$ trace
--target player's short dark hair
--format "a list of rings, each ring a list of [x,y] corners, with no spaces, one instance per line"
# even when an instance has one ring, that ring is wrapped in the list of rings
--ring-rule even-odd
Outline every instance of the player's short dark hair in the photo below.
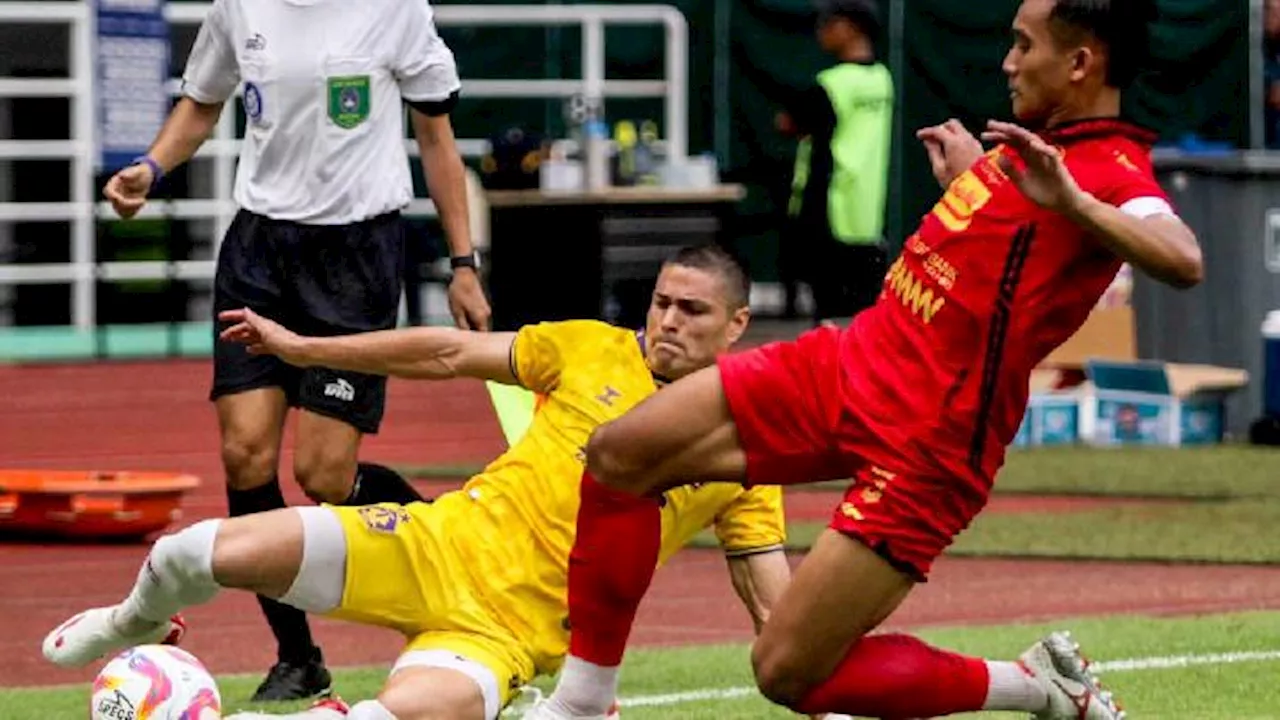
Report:
[[[742,266],[726,249],[714,244],[684,246],[667,258],[664,265],[676,265],[701,270],[719,275],[725,284],[730,309],[736,310],[749,305],[750,279]]]
[[[1049,18],[1051,27],[1059,38],[1076,42],[1081,34],[1090,35],[1107,48],[1107,83],[1113,87],[1124,88],[1133,82],[1147,61],[1150,50],[1150,25],[1158,15],[1155,0],[1057,0]]]
[[[839,18],[843,18],[847,20],[864,35],[873,40],[879,36],[881,26],[878,6],[875,0],[818,0],[816,4],[818,19],[820,24]]]

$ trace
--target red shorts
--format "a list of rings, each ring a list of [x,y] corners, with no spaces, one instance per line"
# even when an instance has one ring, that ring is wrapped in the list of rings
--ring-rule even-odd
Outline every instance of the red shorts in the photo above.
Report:
[[[876,408],[852,407],[840,394],[840,330],[824,327],[804,333],[793,342],[772,343],[746,352],[723,355],[718,362],[722,384],[746,456],[748,485],[786,485],[845,479],[853,480],[829,527],[862,541],[896,567],[922,582],[927,576],[933,562],[984,507],[989,493],[964,479],[909,472],[915,464],[875,436],[858,418]]]

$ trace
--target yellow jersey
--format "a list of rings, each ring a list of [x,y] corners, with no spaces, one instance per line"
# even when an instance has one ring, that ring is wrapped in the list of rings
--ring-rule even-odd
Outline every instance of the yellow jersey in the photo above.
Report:
[[[595,321],[563,321],[527,325],[517,333],[511,352],[511,369],[521,385],[538,395],[537,409],[522,438],[455,493],[468,497],[466,510],[455,517],[454,523],[465,523],[450,540],[455,551],[466,555],[466,571],[490,611],[520,636],[547,636],[547,621],[556,623],[556,634],[564,635],[568,557],[573,544],[586,444],[595,427],[620,416],[657,389],[637,333]],[[724,551],[732,556],[780,548],[786,539],[781,488],[773,485],[747,489],[735,484],[711,483],[696,487],[681,487],[668,492],[663,508],[660,564],[707,527],[713,528]],[[544,673],[558,665],[559,658],[534,658]],[[462,501],[453,497],[449,506]]]

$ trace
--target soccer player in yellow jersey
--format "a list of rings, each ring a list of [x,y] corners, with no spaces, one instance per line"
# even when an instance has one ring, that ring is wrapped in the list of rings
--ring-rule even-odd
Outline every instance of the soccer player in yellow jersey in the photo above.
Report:
[[[431,504],[299,507],[228,519],[206,520],[156,541],[129,596],[118,605],[84,611],[51,632],[44,642],[45,657],[62,666],[81,666],[127,646],[162,641],[179,609],[212,599],[221,587],[250,590],[313,613],[400,630],[408,640],[379,698],[346,707],[316,708],[298,718],[346,717],[352,720],[493,719],[527,681],[558,670],[567,651],[566,576],[575,530],[584,447],[594,427],[618,417],[669,381],[706,366],[738,340],[748,325],[748,281],[740,267],[718,247],[681,249],[665,264],[655,285],[645,330],[638,332],[593,321],[548,322],[526,326],[514,333],[479,333],[448,328],[418,327],[325,338],[302,337],[246,309],[223,314],[233,324],[223,336],[299,367],[320,366],[407,378],[440,379],[468,377],[521,386],[538,395],[539,406],[522,438],[458,491],[446,493]],[[663,510],[661,563],[705,528],[713,527],[728,557],[733,584],[758,628],[789,579],[780,488],[714,484],[668,492]]]

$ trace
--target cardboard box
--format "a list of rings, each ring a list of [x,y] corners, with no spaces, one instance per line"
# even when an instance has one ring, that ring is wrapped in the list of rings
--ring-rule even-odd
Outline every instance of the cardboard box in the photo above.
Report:
[[[1050,355],[1032,375],[1028,413],[1012,445],[1025,446],[1066,443],[1065,430],[1075,421],[1079,441],[1095,445],[1195,445],[1217,443],[1224,439],[1224,398],[1249,382],[1247,371],[1204,365],[1189,365],[1137,360],[1133,308],[1126,306],[1097,307],[1078,331]],[[1076,402],[1074,419],[1069,407]]]
[[[1093,445],[1153,445],[1174,446],[1216,444],[1223,440],[1224,401],[1227,395],[1247,383],[1248,377],[1246,371],[1198,365],[1177,365],[1151,361],[1122,362],[1091,360],[1086,363],[1087,385],[1082,388],[1079,412],[1080,434],[1083,441]]]
[[[1074,335],[1048,355],[1041,364],[1042,368],[1069,370],[1080,369],[1091,359],[1124,361],[1137,359],[1137,353],[1134,316],[1133,309],[1128,306],[1096,308]]]
[[[1018,447],[1068,445],[1076,444],[1079,439],[1080,400],[1076,392],[1058,393],[1033,393],[1029,399],[1027,412],[1012,445]]]

